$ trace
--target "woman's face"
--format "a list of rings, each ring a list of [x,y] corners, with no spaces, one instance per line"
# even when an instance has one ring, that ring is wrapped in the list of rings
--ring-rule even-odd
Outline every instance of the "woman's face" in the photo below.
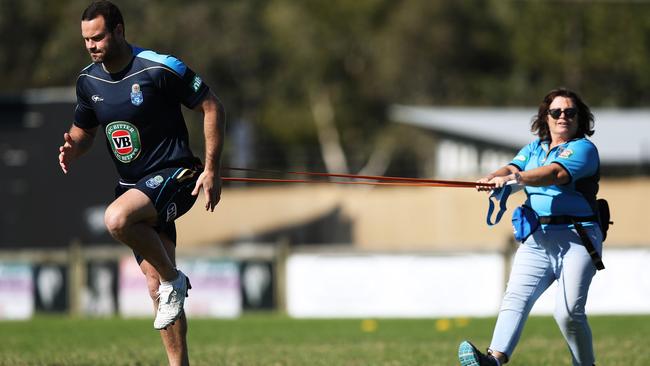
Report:
[[[547,117],[547,121],[552,141],[557,142],[565,142],[570,140],[576,136],[578,129],[578,118],[577,113],[578,111],[573,102],[572,99],[558,95],[551,103],[549,107],[549,111]]]

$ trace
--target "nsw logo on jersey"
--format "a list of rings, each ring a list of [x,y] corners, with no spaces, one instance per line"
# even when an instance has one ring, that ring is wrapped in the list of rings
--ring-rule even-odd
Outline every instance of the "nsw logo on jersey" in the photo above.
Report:
[[[142,104],[143,102],[143,95],[139,83],[138,85],[137,83],[132,85],[131,97],[131,101],[133,105],[138,106]]]
[[[109,144],[117,160],[123,163],[129,163],[137,158],[141,150],[141,144],[138,129],[130,123],[123,121],[116,121],[106,125],[106,135],[109,141]]]

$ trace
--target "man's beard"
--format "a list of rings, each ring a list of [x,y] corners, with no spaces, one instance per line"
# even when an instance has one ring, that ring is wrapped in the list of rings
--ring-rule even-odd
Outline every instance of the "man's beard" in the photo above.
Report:
[[[115,55],[118,54],[118,46],[114,44],[104,49],[103,52],[96,53],[96,59],[91,53],[91,59],[92,59],[94,63],[110,63],[115,60]]]
[[[91,52],[90,56],[93,63],[101,63],[104,61],[105,57],[101,53],[97,54],[92,54]]]

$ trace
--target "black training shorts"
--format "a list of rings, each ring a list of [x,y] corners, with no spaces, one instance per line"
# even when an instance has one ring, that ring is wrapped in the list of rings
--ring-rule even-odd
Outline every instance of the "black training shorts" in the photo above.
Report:
[[[191,169],[180,167],[173,168],[166,168],[148,175],[139,180],[138,182],[131,184],[120,181],[115,190],[115,197],[117,198],[130,189],[136,189],[147,195],[153,204],[158,214],[157,225],[154,227],[157,232],[164,233],[176,244],[176,231],[174,220],[180,217],[188,211],[192,207],[196,200],[197,196],[190,195],[202,170],[196,169]],[[143,259],[138,254],[134,252],[139,265]]]

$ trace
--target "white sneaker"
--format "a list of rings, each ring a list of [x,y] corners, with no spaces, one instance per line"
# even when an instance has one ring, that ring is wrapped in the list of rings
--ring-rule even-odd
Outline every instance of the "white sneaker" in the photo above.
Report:
[[[184,300],[188,295],[187,293],[191,286],[187,277],[179,270],[177,279],[171,282],[165,283],[161,283],[158,290],[158,308],[154,322],[154,328],[158,330],[164,329],[173,324],[181,315],[183,311]]]

